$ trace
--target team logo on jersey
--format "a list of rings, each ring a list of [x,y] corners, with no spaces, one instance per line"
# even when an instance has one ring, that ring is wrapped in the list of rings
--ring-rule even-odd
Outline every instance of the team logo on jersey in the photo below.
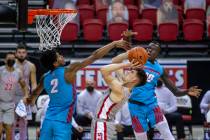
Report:
[[[97,133],[97,140],[103,140],[103,133]]]

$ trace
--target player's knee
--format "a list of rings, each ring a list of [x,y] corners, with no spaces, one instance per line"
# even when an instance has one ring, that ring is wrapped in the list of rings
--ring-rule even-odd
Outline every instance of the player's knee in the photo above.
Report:
[[[136,133],[142,133],[146,131],[144,130],[148,129],[139,121],[138,117],[134,116],[132,118],[132,122],[133,128]]]

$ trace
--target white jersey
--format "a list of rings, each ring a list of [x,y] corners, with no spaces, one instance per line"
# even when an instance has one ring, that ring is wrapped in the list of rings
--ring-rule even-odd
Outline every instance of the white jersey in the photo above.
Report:
[[[18,86],[19,86],[20,74],[20,70],[18,69],[14,69],[14,71],[10,72],[7,70],[5,66],[1,66],[3,67],[0,67],[0,102],[2,102],[9,103],[14,102],[15,92]]]
[[[100,100],[97,106],[95,117],[96,119],[108,121],[113,121],[115,120],[115,116],[117,112],[118,112],[121,107],[122,109],[122,107],[128,99],[130,95],[130,92],[128,88],[123,87],[123,90],[124,96],[123,100],[118,103],[113,102],[110,98],[110,94],[105,94]]]
[[[30,67],[31,63],[28,61],[26,60],[22,63],[24,64],[19,64],[16,62],[14,66],[16,66],[14,67],[20,69],[21,73],[22,71],[24,82],[25,80],[26,85],[28,88],[29,90],[30,88],[30,79],[29,81],[30,77],[30,70],[31,72]],[[16,92],[16,96],[15,100],[16,98],[16,103],[18,103],[23,97],[24,96],[23,91],[20,86],[18,86]]]
[[[97,106],[95,117],[92,122],[91,130],[92,140],[98,139],[105,140],[111,140],[115,134],[115,129],[114,122],[116,114],[119,110],[125,103],[128,99],[130,95],[130,92],[128,88],[124,87],[123,86],[123,91],[124,97],[121,101],[117,103],[113,102],[110,98],[110,94],[106,94],[102,97]]]

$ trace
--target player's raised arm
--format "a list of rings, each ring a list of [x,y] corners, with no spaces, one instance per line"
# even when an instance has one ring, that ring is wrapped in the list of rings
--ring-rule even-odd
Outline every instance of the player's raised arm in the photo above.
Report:
[[[112,64],[104,66],[100,69],[101,72],[105,81],[113,92],[113,93],[117,94],[121,94],[122,92],[122,83],[115,78],[112,74],[112,72],[114,72],[120,69],[126,68],[130,66],[130,63],[121,63],[117,64]]]
[[[126,52],[121,54],[120,54],[112,59],[112,63],[121,63],[125,60],[128,59],[128,53]],[[122,69],[120,69],[115,72],[116,74],[116,78],[117,76],[118,80],[122,81],[126,81],[125,80],[124,70]]]
[[[177,88],[169,78],[167,73],[166,73],[164,69],[164,72],[161,78],[165,84],[168,89],[176,96],[183,96],[188,94],[188,95],[192,96],[199,97],[202,90],[200,89],[196,86],[190,87],[189,89],[185,90],[181,90]]]
[[[133,68],[138,67],[140,66],[138,62],[135,63],[131,62],[132,63],[128,62],[130,63],[125,63],[113,64],[107,65],[102,67],[100,70],[106,83],[108,84],[111,89],[112,89],[113,93],[120,94],[122,93],[122,84],[124,83],[122,83],[116,78],[112,75],[112,72],[115,72],[119,70],[120,69],[129,68]]]
[[[66,71],[65,72],[65,76],[67,80],[71,83],[73,82],[75,75],[75,74],[78,70],[87,66],[91,64],[97,60],[105,56],[108,52],[114,48],[122,48],[127,50],[128,48],[129,50],[130,45],[126,40],[125,42],[122,38],[121,40],[115,41],[114,41],[103,47],[98,49],[92,53],[92,55],[83,60],[84,61],[74,63],[67,67]]]

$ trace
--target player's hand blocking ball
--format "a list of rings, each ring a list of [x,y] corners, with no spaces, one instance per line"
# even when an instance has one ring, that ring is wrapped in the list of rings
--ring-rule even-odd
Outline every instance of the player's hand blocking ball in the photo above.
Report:
[[[142,47],[136,47],[128,51],[128,59],[130,62],[134,61],[135,62],[139,62],[139,64],[144,65],[146,62],[148,58],[148,54],[146,50],[147,49],[145,49]]]

